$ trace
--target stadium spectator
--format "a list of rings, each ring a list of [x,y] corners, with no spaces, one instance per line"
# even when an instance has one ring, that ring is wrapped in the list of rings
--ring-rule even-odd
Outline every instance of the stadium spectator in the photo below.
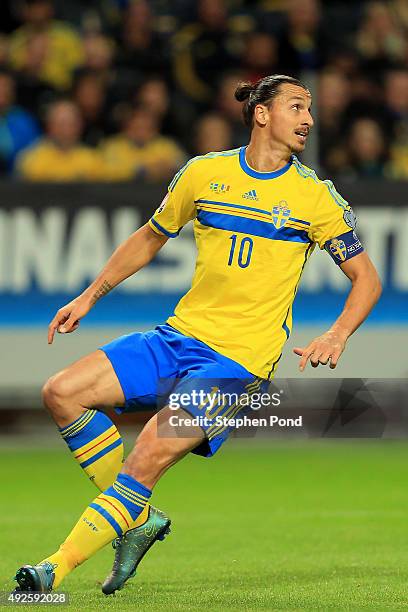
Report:
[[[374,75],[378,75],[378,72],[391,68],[397,62],[403,61],[407,48],[407,41],[402,29],[396,20],[390,8],[385,2],[371,2],[366,5],[365,17],[356,37],[356,48],[365,60],[365,70],[369,70]]]
[[[17,85],[17,93],[18,101],[26,108],[35,114],[40,115],[43,107],[49,102],[55,98],[56,92],[54,85],[51,81],[44,76],[44,63],[47,53],[48,44],[46,35],[41,32],[33,32],[27,39],[25,49],[25,59],[23,63],[14,69]],[[12,59],[10,64],[13,65]]]
[[[68,100],[61,100],[51,104],[48,110],[46,118],[46,136],[37,143],[20,155],[17,161],[17,173],[23,179],[33,181],[77,181],[100,180],[105,176],[99,155],[90,148],[81,143],[82,119],[77,105]]]
[[[152,75],[151,77],[145,80],[137,90],[134,97],[134,101],[136,105],[145,106],[161,121],[165,118],[171,107],[171,99],[170,90],[167,82],[163,77]]]
[[[196,22],[188,24],[177,33],[174,40],[175,56],[174,71],[177,84],[186,96],[205,107],[209,105],[215,92],[220,69],[225,70],[232,69],[237,62],[241,49],[239,45],[241,34],[234,31],[232,26],[228,19],[228,14],[224,0],[199,0],[197,4],[197,12],[198,18]]]
[[[64,22],[54,20],[54,9],[52,0],[23,0],[22,15],[24,22],[10,37],[10,62],[13,69],[22,72],[27,71],[31,74],[35,73],[39,80],[49,84],[57,90],[66,90],[71,86],[72,73],[81,63],[83,59],[82,41],[73,28]]]
[[[156,116],[160,124],[168,112],[170,107],[170,99],[169,90],[165,80],[159,77],[155,77],[145,80],[135,94],[135,104],[148,108],[151,113]]]
[[[242,56],[242,65],[245,75],[244,80],[255,82],[269,74],[277,73],[278,66],[277,43],[275,38],[264,32],[252,32],[247,37],[246,42]]]
[[[397,139],[402,135],[399,132],[403,126],[408,124],[408,70],[404,69],[389,71],[385,79],[385,100],[386,108],[394,131],[394,135]],[[405,129],[405,137],[407,136]]]
[[[91,0],[85,5],[78,0],[67,3],[62,0],[20,0],[1,4],[0,43],[0,68],[13,69],[16,85],[16,104],[38,117],[59,95],[72,95],[83,116],[82,141],[94,147],[120,130],[132,104],[144,107],[156,117],[157,137],[169,137],[178,143],[179,149],[195,150],[196,124],[205,113],[221,114],[229,126],[231,147],[238,147],[247,140],[247,131],[241,120],[241,106],[233,97],[237,81],[257,79],[267,73],[280,72],[298,75],[306,70],[321,71],[318,118],[320,161],[330,175],[351,167],[347,133],[349,126],[364,118],[382,124],[391,158],[388,168],[390,176],[405,176],[405,150],[408,146],[407,108],[408,66],[408,9],[406,0],[372,1],[346,7],[337,2],[321,2],[317,0],[199,0],[195,3],[179,0],[175,3],[144,0]],[[4,149],[11,147],[3,132],[0,143],[3,152],[2,171],[13,166],[4,159]],[[56,20],[54,14],[65,17],[65,21]],[[81,35],[76,34],[75,25],[80,27]],[[140,176],[150,175],[142,170]]]
[[[107,96],[105,83],[98,73],[91,71],[82,71],[76,78],[73,90],[73,98],[80,110],[83,121],[82,141],[89,146],[95,147],[102,141],[106,134],[112,132],[112,126],[107,106]]]
[[[118,52],[116,64],[123,77],[133,81],[136,79],[140,80],[144,77],[148,77],[152,73],[165,75],[170,70],[170,54],[165,38],[157,33],[154,29],[154,17],[150,3],[145,0],[136,0],[130,2],[123,16],[121,30],[118,36]]]
[[[236,148],[245,144],[248,142],[249,133],[248,128],[244,125],[242,117],[242,104],[236,100],[234,94],[237,87],[238,83],[245,80],[243,72],[232,72],[225,75],[220,82],[214,110],[222,115],[229,123],[231,130],[231,142],[232,148]]]
[[[317,110],[319,137],[319,150],[321,162],[329,172],[336,172],[343,162],[344,158],[342,148],[347,121],[346,120],[346,110],[351,99],[351,86],[349,81],[339,72],[331,70],[321,73],[319,78],[317,102]]]
[[[366,118],[360,118],[355,121],[351,127],[346,150],[346,163],[340,174],[345,176],[360,178],[383,178],[386,173],[386,164],[388,160],[388,154],[386,142],[384,134],[378,122],[372,119]]]
[[[396,143],[392,145],[390,153],[390,160],[386,168],[386,175],[388,179],[404,180],[408,180],[408,146],[402,144],[400,145]]]
[[[15,82],[13,77],[10,73],[0,70],[0,172],[3,174],[12,172],[17,154],[36,140],[40,134],[40,128],[35,118],[28,112],[15,104]]]
[[[114,44],[112,40],[103,34],[93,32],[86,35],[83,40],[84,58],[82,68],[86,70],[91,70],[99,74],[100,78],[110,81],[112,77],[113,64],[114,58]]]
[[[400,69],[388,72],[385,81],[385,101],[387,113],[388,127],[391,139],[390,163],[388,167],[388,174],[390,178],[401,179],[408,179],[408,71]]]
[[[162,126],[161,130],[163,134],[177,138],[182,141],[186,140],[190,132],[191,119],[183,106],[181,108],[173,101],[169,87],[166,81],[162,78],[158,76],[153,76],[144,81],[137,90],[133,97],[136,106],[141,106],[146,108],[156,117],[158,124]]]
[[[278,51],[278,55],[281,68],[280,72],[300,76],[302,71],[319,69],[323,66],[329,56],[329,51],[332,51],[335,42],[332,32],[330,40],[325,31],[321,26],[322,11],[318,0],[288,0],[287,7],[287,22],[280,37]]]
[[[173,140],[160,134],[157,116],[146,108],[138,107],[131,110],[123,122],[121,133],[106,140],[101,146],[106,178],[113,181],[120,181],[133,180],[137,178],[145,178],[150,181],[168,180],[187,158],[179,145]]]
[[[194,145],[194,155],[204,155],[209,152],[216,151],[224,151],[232,148],[232,133],[230,124],[220,114],[214,113],[209,113],[202,116],[196,124],[196,129]]]
[[[107,125],[114,127],[117,131],[120,124],[124,108],[128,107],[131,96],[135,86],[138,81],[117,69],[115,62],[117,49],[114,40],[104,34],[97,32],[91,32],[84,37],[84,52],[85,56],[84,63],[77,75],[83,72],[96,74],[105,89],[106,104],[109,115],[107,119]],[[105,135],[109,135],[110,131]]]

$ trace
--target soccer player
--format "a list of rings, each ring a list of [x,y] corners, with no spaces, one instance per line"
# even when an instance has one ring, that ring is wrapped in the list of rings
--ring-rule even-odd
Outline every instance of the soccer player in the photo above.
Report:
[[[51,378],[43,388],[44,401],[75,459],[101,492],[87,507],[60,548],[36,565],[25,565],[16,572],[19,589],[45,591],[57,588],[66,575],[112,540],[116,549],[113,569],[101,588],[107,595],[122,587],[152,544],[169,532],[170,518],[149,504],[152,490],[165,471],[191,451],[210,458],[227,438],[231,428],[215,425],[214,414],[233,416],[239,413],[240,405],[221,405],[213,412],[206,410],[209,422],[186,437],[160,437],[158,427],[171,413],[167,403],[145,426],[123,466],[123,444],[116,426],[99,408],[115,406],[121,413],[154,403],[169,391],[196,391],[208,380],[238,380],[236,387],[252,392],[274,376],[285,343],[291,331],[293,302],[303,270],[316,245],[325,250],[351,282],[351,288],[342,313],[329,329],[306,346],[294,349],[302,372],[307,364],[336,366],[348,339],[368,315],[381,293],[379,278],[356,234],[354,212],[329,181],[319,180],[314,171],[304,166],[294,154],[303,152],[312,124],[310,91],[301,82],[288,76],[271,75],[253,84],[239,84],[235,96],[243,105],[244,120],[252,129],[249,145],[235,150],[211,153],[191,159],[175,176],[163,201],[149,221],[118,247],[94,282],[82,294],[57,312],[49,327],[48,340],[51,345],[55,332],[72,333],[96,302],[121,282],[148,264],[169,238],[176,238],[183,226],[193,218],[198,254],[192,286],[166,323],[146,333],[134,333],[112,341]],[[181,414],[196,416],[202,414],[202,407],[191,402]],[[159,389],[160,379],[174,382],[167,390]]]

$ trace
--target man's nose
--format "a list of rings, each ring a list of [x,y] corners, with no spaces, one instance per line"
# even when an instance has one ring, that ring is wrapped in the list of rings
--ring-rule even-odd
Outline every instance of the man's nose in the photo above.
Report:
[[[312,116],[310,112],[308,112],[307,115],[306,122],[310,129],[311,128],[312,128],[314,124],[314,121]]]

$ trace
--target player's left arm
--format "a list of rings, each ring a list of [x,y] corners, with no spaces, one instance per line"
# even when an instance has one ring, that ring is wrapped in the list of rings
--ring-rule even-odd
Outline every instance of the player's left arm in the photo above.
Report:
[[[330,368],[335,368],[341,355],[345,348],[348,339],[367,317],[381,295],[381,284],[378,274],[367,253],[363,252],[339,265],[345,275],[350,279],[352,286],[341,314],[328,331],[313,340],[304,348],[294,348],[294,352],[301,357],[299,368],[302,372],[309,361],[313,367],[330,364]]]
[[[381,283],[374,266],[365,252],[362,244],[356,232],[357,221],[352,209],[348,203],[336,190],[333,184],[329,181],[323,181],[318,184],[316,206],[311,221],[309,236],[311,240],[325,250],[334,262],[351,281],[352,286],[341,314],[329,330],[313,340],[305,347],[294,349],[295,354],[300,356],[299,368],[302,372],[309,360],[313,367],[330,364],[330,368],[335,368],[341,355],[345,348],[347,340],[366,318],[381,295]]]

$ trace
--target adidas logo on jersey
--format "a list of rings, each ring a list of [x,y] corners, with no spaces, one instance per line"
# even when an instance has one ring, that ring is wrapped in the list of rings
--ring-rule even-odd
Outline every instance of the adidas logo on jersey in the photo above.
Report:
[[[242,198],[250,200],[258,201],[259,199],[258,197],[255,189],[253,189],[249,191],[243,194],[242,193]]]

